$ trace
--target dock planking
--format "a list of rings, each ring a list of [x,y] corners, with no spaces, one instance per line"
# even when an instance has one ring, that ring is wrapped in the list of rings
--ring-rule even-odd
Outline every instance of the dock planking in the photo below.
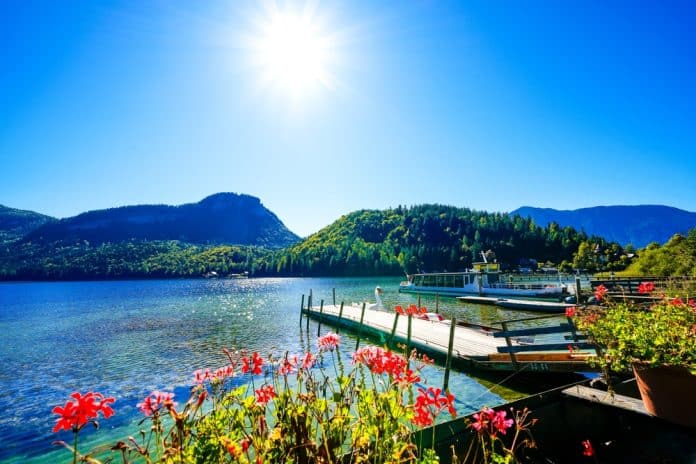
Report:
[[[526,370],[536,372],[571,372],[592,370],[586,361],[593,351],[583,349],[547,351],[537,352],[522,340],[517,340],[513,337],[500,337],[502,332],[473,324],[461,324],[457,323],[453,332],[451,357],[455,364],[499,371]],[[312,306],[303,309],[303,313],[321,322],[348,329],[362,336],[370,336],[377,339],[384,344],[405,344],[415,348],[420,352],[425,352],[440,360],[445,360],[448,354],[449,341],[451,328],[449,321],[438,322],[412,317],[410,332],[408,317],[383,310],[368,308],[363,311],[362,304],[342,305],[336,305]],[[510,346],[519,348],[521,352],[510,352]]]

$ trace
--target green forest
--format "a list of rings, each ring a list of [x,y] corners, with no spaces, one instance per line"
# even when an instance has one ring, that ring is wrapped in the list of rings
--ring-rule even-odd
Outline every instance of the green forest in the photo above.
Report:
[[[508,268],[541,264],[553,265],[564,271],[579,269],[589,272],[624,270],[631,262],[628,256],[636,250],[553,223],[541,228],[532,219],[441,205],[422,205],[381,210],[361,210],[345,215],[326,228],[287,248],[274,250],[259,247],[198,245],[177,241],[132,241],[93,244],[85,240],[69,242],[63,241],[48,243],[24,241],[3,244],[0,248],[0,278],[34,280],[198,277],[212,271],[222,276],[246,271],[252,276],[331,276],[400,275],[422,271],[455,271],[467,269],[486,252]],[[649,252],[656,262],[664,259],[664,252],[649,247]],[[634,268],[648,274],[652,268],[648,266]],[[692,232],[685,241],[693,241]]]
[[[676,234],[666,243],[662,246],[654,242],[641,251],[638,256],[627,268],[622,274],[629,275],[645,275],[665,277],[672,276],[696,276],[696,228],[689,230],[687,235]]]

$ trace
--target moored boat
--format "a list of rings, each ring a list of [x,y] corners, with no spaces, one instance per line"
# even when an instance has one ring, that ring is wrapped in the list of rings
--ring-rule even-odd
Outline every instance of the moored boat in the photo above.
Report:
[[[424,273],[409,275],[408,280],[400,284],[399,292],[411,293],[436,294],[458,296],[473,294],[481,296],[497,296],[543,298],[559,298],[567,294],[567,289],[565,285],[559,283],[543,282],[536,282],[517,283],[505,282],[498,263],[483,263],[474,263],[474,269],[461,272]]]

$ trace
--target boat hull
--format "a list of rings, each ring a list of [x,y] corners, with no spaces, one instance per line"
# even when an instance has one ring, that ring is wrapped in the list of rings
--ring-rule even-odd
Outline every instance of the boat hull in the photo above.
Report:
[[[560,286],[546,286],[541,288],[503,287],[489,287],[483,286],[479,290],[466,287],[434,287],[418,286],[411,284],[400,286],[399,292],[406,293],[434,294],[454,296],[474,295],[485,296],[507,296],[547,298],[559,298],[565,294],[565,288]]]

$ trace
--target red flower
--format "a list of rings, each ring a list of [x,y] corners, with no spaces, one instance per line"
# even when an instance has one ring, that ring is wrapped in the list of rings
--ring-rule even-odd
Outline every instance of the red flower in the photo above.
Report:
[[[608,290],[603,284],[601,284],[595,288],[594,293],[595,298],[599,301],[601,301],[605,296]]]
[[[271,385],[267,385],[255,390],[256,398],[257,403],[261,405],[265,405],[271,400],[277,396],[273,386]]]
[[[395,308],[395,312],[401,315],[405,315],[405,313],[403,307],[401,305],[397,305]]]
[[[638,288],[638,292],[642,294],[649,293],[653,292],[655,287],[653,282],[643,282],[641,283],[640,283]]]
[[[470,425],[478,432],[482,432],[488,430],[488,424],[496,417],[496,413],[493,409],[489,408],[484,408],[479,412],[473,415],[475,421]]]
[[[278,374],[283,376],[287,376],[289,374],[293,373],[299,361],[298,355],[293,355],[291,356],[286,356],[281,362],[278,368]]]
[[[414,405],[415,417],[411,420],[415,425],[423,427],[431,425],[436,417],[446,408],[454,418],[456,416],[456,411],[454,407],[454,396],[449,393],[442,395],[442,389],[430,387],[426,390],[419,388],[419,394]]]
[[[241,453],[234,443],[229,442],[228,444],[227,442],[226,448],[228,452],[232,457],[237,458],[239,457]]]
[[[576,315],[577,308],[575,307],[567,307],[565,311],[566,318],[567,317],[575,317]]]
[[[514,419],[505,419],[506,415],[506,411],[498,411],[495,416],[492,420],[491,423],[495,431],[505,434],[508,428],[510,428],[514,423]]]
[[[369,368],[374,374],[386,374],[393,378],[398,382],[406,382],[411,383],[409,381],[417,378],[411,371],[410,375],[407,370],[407,361],[404,357],[379,347],[370,346],[360,349],[353,354],[353,363],[362,364]]]
[[[254,352],[252,357],[253,365],[253,374],[258,375],[262,374],[262,367],[264,363],[264,361],[262,357],[256,352]]]
[[[684,303],[682,299],[677,297],[678,298],[675,298],[671,299],[669,303],[674,306],[683,306],[684,304]]]
[[[335,333],[330,333],[318,338],[317,343],[319,351],[332,351],[337,348],[340,342],[340,336]]]
[[[137,406],[145,416],[151,416],[160,410],[162,406],[171,407],[177,406],[173,400],[174,394],[165,392],[154,391],[146,397],[142,403],[138,403]]]
[[[247,373],[251,371],[254,375],[260,375],[262,372],[262,368],[264,361],[262,357],[256,352],[254,352],[251,358],[246,357],[242,357],[242,362],[241,373]],[[251,366],[253,363],[253,369]]]
[[[248,451],[250,444],[250,440],[246,438],[241,440],[240,444],[242,448],[242,451],[246,453]]]
[[[314,365],[316,361],[316,357],[310,352],[308,352],[303,356],[301,368],[306,369],[310,369]]]
[[[112,397],[105,397],[99,393],[89,392],[83,395],[78,392],[75,392],[70,396],[74,399],[67,401],[63,407],[59,406],[54,407],[52,412],[59,415],[52,432],[57,432],[63,429],[76,431],[90,421],[98,418],[100,412],[106,420],[111,417],[114,413],[113,409],[108,405],[116,400]]]
[[[210,369],[209,370],[208,368],[203,371],[199,369],[195,371],[194,372],[194,382],[198,384],[202,384],[203,383],[211,378],[211,374]]]
[[[583,453],[581,453],[585,456],[594,456],[595,452],[591,443],[590,440],[585,440],[581,442],[581,443],[583,447]]]

